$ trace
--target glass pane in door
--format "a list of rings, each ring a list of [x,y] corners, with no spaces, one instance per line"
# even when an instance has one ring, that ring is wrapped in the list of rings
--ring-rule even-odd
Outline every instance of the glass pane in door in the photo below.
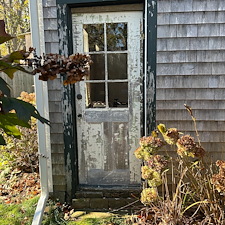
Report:
[[[109,107],[115,107],[124,108],[128,107],[128,83],[126,82],[122,83],[118,83],[114,82],[112,83],[108,83],[108,91]]]
[[[105,83],[86,83],[86,107],[91,108],[104,108],[105,106]]]
[[[89,80],[105,80],[105,59],[104,54],[92,54],[90,55],[93,62],[90,67],[90,72],[88,77],[86,78]]]
[[[107,55],[108,71],[108,78],[111,79],[127,79],[127,54],[125,53],[112,53]]]
[[[83,38],[84,48],[84,52],[91,52],[100,51],[104,51],[104,25],[102,24],[84,24],[83,27]]]
[[[107,46],[107,51],[116,51],[127,50],[127,23],[108,23],[106,24]]]

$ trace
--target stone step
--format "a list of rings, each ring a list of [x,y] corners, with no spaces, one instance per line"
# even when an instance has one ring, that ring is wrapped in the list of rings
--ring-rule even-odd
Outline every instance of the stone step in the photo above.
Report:
[[[134,197],[122,198],[115,198],[99,197],[95,197],[92,195],[94,197],[84,198],[79,198],[73,199],[72,203],[72,207],[76,210],[92,210],[101,211],[118,210],[122,210],[120,211],[127,210],[135,210],[140,208],[143,207],[143,206],[139,200],[140,199],[132,198]]]
[[[77,191],[75,195],[75,198],[105,198],[139,198],[141,190],[142,189],[130,190],[122,190],[104,189],[94,189],[89,190],[87,189],[82,189],[84,190]]]

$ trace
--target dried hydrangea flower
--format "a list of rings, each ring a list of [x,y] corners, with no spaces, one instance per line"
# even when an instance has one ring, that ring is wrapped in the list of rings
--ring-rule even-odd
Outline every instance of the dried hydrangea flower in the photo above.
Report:
[[[217,160],[216,163],[216,164],[219,168],[219,173],[212,176],[211,183],[212,181],[212,183],[215,187],[218,192],[225,192],[225,161],[221,160]]]
[[[194,138],[189,135],[184,135],[186,136],[183,136],[179,139],[178,140],[176,144],[178,148],[177,152],[181,157],[185,156],[194,157],[194,153],[196,146],[196,142],[195,144]]]
[[[148,161],[152,158],[153,154],[152,156],[153,152],[154,151],[149,151],[145,149],[143,151],[143,159],[144,161]]]
[[[196,147],[194,151],[194,156],[200,158],[202,158],[205,154],[205,149],[201,146],[196,145]]]
[[[136,158],[141,159],[143,159],[143,149],[140,147],[138,147],[135,151],[134,153]]]
[[[203,157],[205,155],[205,151],[203,147],[196,144],[194,140],[194,138],[189,135],[184,135],[186,136],[182,136],[179,140],[178,138],[177,145],[178,149],[177,150],[177,154],[181,156],[181,157],[185,156],[192,157]]]
[[[219,173],[221,176],[225,176],[225,161],[221,160],[217,160],[216,162],[216,166],[220,167],[219,168]]]
[[[142,178],[146,180],[148,180],[148,182],[149,186],[154,187],[160,186],[162,183],[162,181],[160,173],[153,169],[148,167],[149,166],[142,166],[141,170],[142,174]]]
[[[217,159],[216,164],[219,168],[219,173],[212,176],[212,177],[211,181],[213,185],[214,185],[218,192],[224,192],[225,194],[225,161],[221,160],[218,160]]]
[[[161,155],[154,155],[154,157],[153,155],[147,163],[149,167],[157,171],[160,171],[166,167],[167,167],[168,163],[168,161],[165,156]]]
[[[152,187],[157,187],[161,185],[162,184],[162,180],[160,174],[159,173],[155,171],[154,175],[153,173],[153,178],[148,180],[147,181],[149,186]]]
[[[169,128],[163,136],[164,140],[170,145],[175,145],[177,141],[179,138],[179,133],[177,129],[175,128]]]
[[[159,138],[151,136],[147,137],[142,137],[140,140],[140,145],[142,149],[143,147],[143,149],[151,154],[154,154],[159,148],[163,146],[163,141]]]
[[[151,159],[152,155],[152,153],[151,153],[147,150],[141,147],[140,147],[136,149],[134,153],[136,158],[141,159],[145,161],[147,161]]]
[[[212,176],[211,182],[215,187],[218,192],[222,192],[225,193],[225,177],[220,175],[221,174],[216,174]]]
[[[170,145],[175,145],[177,141],[179,138],[179,133],[177,129],[176,128],[172,128],[166,129],[165,125],[163,124],[159,124],[157,127],[158,129],[161,133],[165,141]]]
[[[158,200],[158,193],[156,188],[147,188],[143,189],[143,190],[141,194],[141,198],[140,200],[143,204],[147,205]]]
[[[150,160],[153,154],[162,146],[163,146],[163,141],[159,138],[151,136],[147,137],[142,137],[140,140],[140,147],[136,149],[134,153],[136,158],[141,159],[145,161],[146,161]]]

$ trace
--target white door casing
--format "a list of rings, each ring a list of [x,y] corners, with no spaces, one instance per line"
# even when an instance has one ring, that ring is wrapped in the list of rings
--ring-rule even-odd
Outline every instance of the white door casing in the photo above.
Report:
[[[78,13],[72,15],[73,31],[74,53],[81,53],[90,54],[94,62],[90,67],[90,72],[86,79],[76,84],[76,95],[77,137],[78,149],[79,183],[89,185],[134,185],[140,183],[140,162],[134,156],[134,150],[138,147],[141,129],[141,65],[140,60],[141,50],[142,12],[133,12],[93,13]]]

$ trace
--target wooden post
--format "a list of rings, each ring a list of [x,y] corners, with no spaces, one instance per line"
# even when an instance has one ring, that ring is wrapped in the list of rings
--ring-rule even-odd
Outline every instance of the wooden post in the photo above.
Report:
[[[76,140],[76,123],[75,114],[76,116],[75,109],[75,98],[74,85],[68,85],[62,87],[62,105],[63,113],[64,135],[64,149],[65,161],[66,183],[66,191],[65,202],[71,202],[75,195],[75,191],[78,184],[78,176],[77,169],[78,171],[77,160],[77,146],[75,142]],[[57,4],[58,21],[59,39],[59,54],[67,56],[73,54],[72,41],[72,37],[71,33],[72,29],[72,22],[70,10],[67,4]]]
[[[145,53],[145,64],[144,62],[145,67],[144,70],[145,70],[144,99],[144,125],[145,129],[144,134],[146,136],[150,135],[152,130],[154,130],[156,126],[156,54],[157,48],[156,50],[157,42],[157,0],[145,0],[145,17],[144,15],[145,21],[145,47],[144,45]]]

